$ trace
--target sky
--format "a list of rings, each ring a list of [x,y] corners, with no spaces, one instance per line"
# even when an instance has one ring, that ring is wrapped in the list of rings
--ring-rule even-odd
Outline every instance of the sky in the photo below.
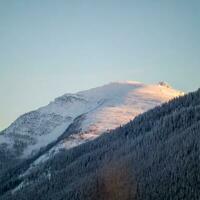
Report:
[[[0,0],[0,130],[4,129],[20,115],[34,109],[47,104],[55,98],[65,93],[78,91],[95,87],[118,80],[130,80],[148,83],[156,83],[160,81],[166,81],[175,88],[186,92],[193,91],[200,87],[200,0],[84,0],[12,0]]]

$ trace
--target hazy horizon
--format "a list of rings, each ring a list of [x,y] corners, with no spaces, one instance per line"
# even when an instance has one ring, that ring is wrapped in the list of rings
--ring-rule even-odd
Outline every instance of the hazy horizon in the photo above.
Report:
[[[66,93],[71,93],[103,85],[110,82],[124,80],[132,80],[147,83],[157,83],[161,81],[166,81],[174,88],[186,92],[196,90],[200,85],[199,75],[200,71],[199,61],[200,55],[200,2],[196,0],[188,1],[169,0],[165,2],[147,1],[116,1],[112,0],[104,1],[62,1],[56,2],[51,0],[19,1],[12,1],[2,0],[0,4],[0,87],[1,94],[0,103],[0,130],[4,129],[20,115],[44,105],[55,98]]]

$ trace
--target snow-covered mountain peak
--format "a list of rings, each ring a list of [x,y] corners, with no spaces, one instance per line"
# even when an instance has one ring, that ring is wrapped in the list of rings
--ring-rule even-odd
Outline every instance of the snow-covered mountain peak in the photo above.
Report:
[[[132,83],[126,82],[111,82],[111,83],[98,87],[83,91],[76,93],[78,94],[82,96],[83,96],[89,100],[94,100],[102,98],[112,99],[118,97],[120,97],[126,95],[129,91],[143,86],[145,84],[133,82]]]
[[[106,101],[102,106],[89,114],[83,123],[83,130],[88,131],[88,129],[95,130],[95,134],[99,135],[98,134],[109,129],[113,129],[120,125],[122,125],[126,123],[133,118],[139,114],[175,97],[182,95],[182,93],[170,87],[159,87],[161,86],[156,84],[154,85],[149,85],[141,83],[135,82],[117,82],[102,86],[105,88],[100,88],[99,90],[103,89]]]
[[[70,148],[84,142],[92,139],[100,135],[106,130],[115,128],[126,123],[137,115],[146,111],[162,103],[180,95],[182,95],[182,93],[170,87],[168,87],[163,83],[149,85],[133,81],[120,81],[118,82],[114,82],[98,87],[83,91],[78,92],[74,94],[66,94],[57,98],[46,106],[40,108],[36,110],[21,116],[14,122],[7,129],[3,131],[4,136],[0,136],[0,143],[10,143],[6,141],[11,141],[12,147],[20,154],[30,155],[32,152],[37,151],[41,148],[54,141],[66,131],[69,125],[78,126],[79,133],[71,134],[69,138],[62,140],[56,148]]]
[[[123,81],[119,81],[111,82],[112,83],[125,84],[133,85],[144,84],[142,83],[137,81],[129,80],[121,80]]]

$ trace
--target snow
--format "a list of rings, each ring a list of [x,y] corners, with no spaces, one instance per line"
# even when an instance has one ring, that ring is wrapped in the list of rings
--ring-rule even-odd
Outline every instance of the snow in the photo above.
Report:
[[[44,154],[34,161],[32,167],[33,167],[39,164],[44,162],[50,158],[51,157],[58,153],[61,149],[69,149],[77,146],[87,141],[82,138],[79,138],[79,136],[77,137],[73,137],[76,135],[72,135],[74,136],[71,136],[67,139],[61,142],[57,145],[55,146],[48,152]]]
[[[25,186],[24,182],[21,182],[19,185],[12,190],[12,194],[13,194]]]
[[[56,153],[61,149],[67,149],[72,148],[85,142],[93,139],[97,137],[107,130],[113,129],[128,122],[138,115],[177,96],[184,95],[179,91],[175,90],[167,84],[163,82],[151,85],[147,85],[139,82],[129,81],[115,82],[99,87],[79,92],[75,94],[69,94],[69,93],[57,98],[46,106],[42,107],[19,118],[4,132],[12,141],[15,135],[24,136],[28,135],[35,142],[28,143],[23,156],[28,156],[37,151],[41,148],[54,141],[63,133],[74,120],[77,117],[83,114],[85,115],[81,123],[82,132],[70,136],[51,149],[48,153],[42,156],[35,161],[35,165],[44,161]],[[0,135],[0,144],[3,140],[7,143],[11,142]]]
[[[83,131],[86,131],[95,129],[96,135],[108,129],[113,129],[128,122],[129,121],[139,114],[144,112],[162,103],[182,94],[182,93],[171,88],[159,85],[146,85],[139,83],[127,82],[122,84],[118,83],[112,83],[107,89],[106,93],[105,98],[107,98],[107,102],[99,108],[88,114],[82,125]]]
[[[42,162],[54,155],[62,149],[69,149],[79,145],[83,143],[94,139],[100,135],[104,132],[108,130],[113,129],[130,121],[139,114],[144,112],[158,105],[175,97],[184,94],[164,84],[151,85],[147,85],[137,82],[133,82],[130,81],[126,82],[120,82],[114,83],[86,91],[80,92],[78,94],[86,99],[92,105],[96,105],[98,101],[100,105],[86,113],[81,125],[82,131],[77,134],[71,135],[57,145],[52,148],[49,152],[38,159],[36,163]]]
[[[48,134],[48,137],[47,135],[37,136],[36,139],[37,141],[35,145],[29,145],[25,152],[23,156],[25,156],[25,157],[31,154],[35,150],[37,151],[38,150],[42,147],[43,147],[52,142],[56,140],[67,128],[71,122],[66,122],[68,123],[64,123],[55,128],[53,131]]]
[[[91,108],[91,104],[81,97],[73,95],[68,96],[66,95],[61,96],[63,97],[57,98],[56,98],[54,102],[52,102],[48,105],[37,110],[40,111],[42,113],[55,113],[62,116],[69,116],[73,118],[85,112],[89,109]]]

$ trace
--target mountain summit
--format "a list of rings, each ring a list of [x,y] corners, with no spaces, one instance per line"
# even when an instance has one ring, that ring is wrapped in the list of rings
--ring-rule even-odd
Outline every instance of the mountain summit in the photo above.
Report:
[[[183,94],[183,93],[172,88],[163,82],[156,84],[149,85],[137,82],[129,81],[123,81],[121,82],[115,82],[95,88],[73,94],[66,94],[57,98],[46,106],[40,108],[34,111],[32,111],[21,116],[6,129],[2,133],[0,137],[0,150],[2,146],[15,155],[22,157],[28,157],[35,154],[37,152],[43,147],[59,139],[49,153],[56,152],[63,148],[71,148],[89,140],[93,139],[100,135],[104,132],[115,128],[128,122],[138,115],[160,104]],[[72,129],[70,135],[66,135],[64,134],[67,129]]]
[[[32,200],[39,199],[44,200],[48,199],[85,200],[94,200],[117,199],[130,200],[134,199],[141,200],[154,199],[158,200],[165,199],[200,200],[200,192],[199,188],[200,178],[199,172],[200,166],[200,137],[199,133],[200,129],[200,90],[198,90],[163,104],[136,117],[128,123],[111,131],[107,131],[99,137],[91,141],[70,149],[63,149],[61,148],[69,148],[69,141],[75,142],[75,138],[84,141],[85,134],[98,135],[102,133],[98,123],[105,118],[110,122],[113,112],[108,112],[99,119],[93,118],[92,123],[87,123],[89,128],[91,124],[96,124],[96,130],[91,130],[83,131],[83,125],[92,112],[100,113],[96,108],[86,113],[75,118],[64,133],[54,142],[48,145],[33,156],[24,160],[16,165],[9,167],[1,174],[0,169],[0,199],[5,200],[22,200],[27,199]],[[115,107],[119,107],[131,91],[133,99],[137,97],[143,100],[144,93],[149,92],[154,94],[154,90],[163,91],[170,87],[155,85],[149,86],[140,84],[131,89],[126,85],[120,85],[123,89],[118,91],[124,91],[123,86],[125,86],[127,90],[123,96],[121,92],[117,101],[113,87],[119,87],[118,83],[114,83],[100,88],[77,94],[81,98],[85,95],[94,100],[102,90],[105,95],[105,90],[110,91],[110,86],[112,89],[112,106],[109,104],[111,110]],[[103,103],[98,108],[103,110],[109,107]],[[146,103],[156,100],[148,95]],[[151,86],[152,90],[144,89]],[[114,121],[116,113],[114,111]],[[0,156],[1,161],[4,158]],[[95,97],[91,94],[95,93]],[[136,105],[140,105],[137,101]],[[135,104],[131,104],[131,108]]]

